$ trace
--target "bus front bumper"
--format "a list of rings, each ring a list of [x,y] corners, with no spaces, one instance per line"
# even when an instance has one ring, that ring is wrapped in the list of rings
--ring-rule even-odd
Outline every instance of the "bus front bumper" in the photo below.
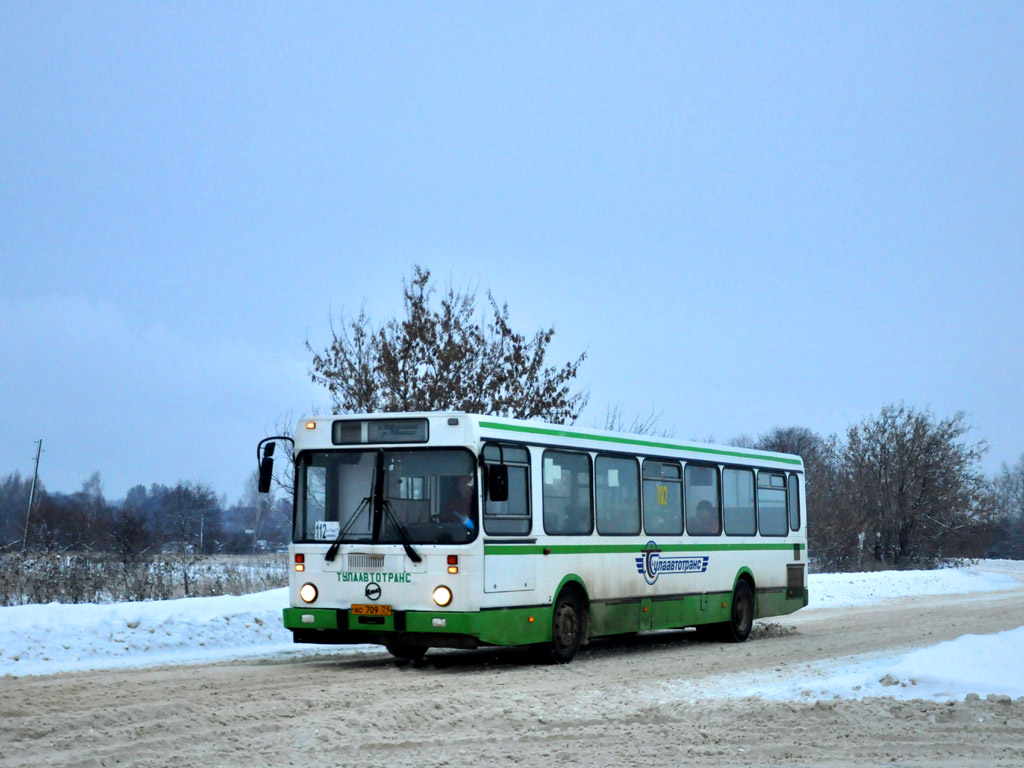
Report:
[[[545,642],[550,638],[551,608],[538,606],[490,611],[462,612],[418,611],[395,611],[389,616],[372,616],[354,615],[344,609],[285,608],[283,612],[284,627],[292,631],[295,642],[335,644],[381,643],[405,643],[441,647],[474,647],[478,645],[518,645]]]

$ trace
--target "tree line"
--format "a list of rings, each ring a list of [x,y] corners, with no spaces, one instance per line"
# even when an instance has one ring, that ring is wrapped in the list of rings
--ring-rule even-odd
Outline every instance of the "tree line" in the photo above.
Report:
[[[987,477],[980,467],[986,444],[967,440],[970,428],[962,412],[946,418],[904,405],[886,405],[879,413],[849,427],[844,436],[824,436],[806,427],[775,428],[755,439],[740,437],[727,442],[746,447],[794,453],[804,457],[809,551],[819,569],[825,571],[930,567],[941,559],[987,557],[1024,558],[1024,454],[1013,466],[1005,464],[995,477]],[[198,555],[279,551],[290,540],[291,500],[287,494],[263,496],[251,491],[230,507],[206,484],[195,482],[133,487],[122,501],[106,500],[98,472],[90,476],[74,494],[50,493],[40,483],[32,509],[28,508],[31,480],[14,471],[0,481],[0,552],[105,552],[124,563],[155,557],[177,562],[191,561]],[[632,431],[657,432],[657,418],[634,420]],[[621,426],[621,411],[616,407],[610,427]]]
[[[987,477],[980,466],[988,445],[967,439],[971,428],[962,412],[946,418],[902,404],[884,406],[878,413],[850,426],[844,436],[823,436],[805,427],[777,428],[746,444],[752,447],[800,454],[805,463],[808,548],[820,571],[852,571],[881,568],[928,568],[941,559],[989,557],[1024,558],[1024,456],[1013,466],[1004,465],[996,477]]]
[[[31,551],[112,553],[128,560],[153,555],[244,554],[283,548],[290,539],[291,516],[290,499],[256,494],[254,489],[230,507],[205,482],[180,482],[173,486],[156,484],[131,487],[123,500],[114,503],[105,498],[99,472],[84,481],[80,490],[70,494],[48,492],[42,483],[38,484],[31,510],[29,504],[31,481],[15,471],[0,480],[0,552]]]

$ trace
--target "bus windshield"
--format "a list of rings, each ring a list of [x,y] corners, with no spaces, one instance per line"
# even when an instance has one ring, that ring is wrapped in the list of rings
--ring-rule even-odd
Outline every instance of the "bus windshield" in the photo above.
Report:
[[[294,532],[295,542],[402,543],[404,534],[414,544],[466,543],[476,537],[478,523],[475,462],[471,452],[461,449],[419,449],[305,452],[300,456],[298,468],[297,505]],[[383,488],[383,498],[373,498],[378,488]],[[378,482],[377,471],[383,471],[383,483]]]

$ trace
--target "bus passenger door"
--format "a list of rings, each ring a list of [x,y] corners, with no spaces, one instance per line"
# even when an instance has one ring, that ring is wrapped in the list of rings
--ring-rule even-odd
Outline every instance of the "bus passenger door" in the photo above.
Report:
[[[482,496],[483,506],[484,560],[484,593],[527,591],[536,589],[536,571],[538,555],[534,546],[536,539],[528,538],[532,528],[529,499],[530,489],[530,468],[528,450],[521,446],[488,444],[483,451],[485,471],[483,475],[485,486]]]

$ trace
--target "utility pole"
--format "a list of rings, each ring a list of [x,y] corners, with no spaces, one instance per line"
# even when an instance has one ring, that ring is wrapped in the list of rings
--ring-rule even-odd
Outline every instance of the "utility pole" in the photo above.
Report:
[[[24,530],[22,551],[25,551],[27,547],[27,538],[29,530],[29,525],[31,513],[34,503],[35,493],[37,485],[39,465],[42,448],[42,439],[38,439],[37,444],[37,452],[35,460],[35,469],[30,491],[30,495],[26,517]]]

